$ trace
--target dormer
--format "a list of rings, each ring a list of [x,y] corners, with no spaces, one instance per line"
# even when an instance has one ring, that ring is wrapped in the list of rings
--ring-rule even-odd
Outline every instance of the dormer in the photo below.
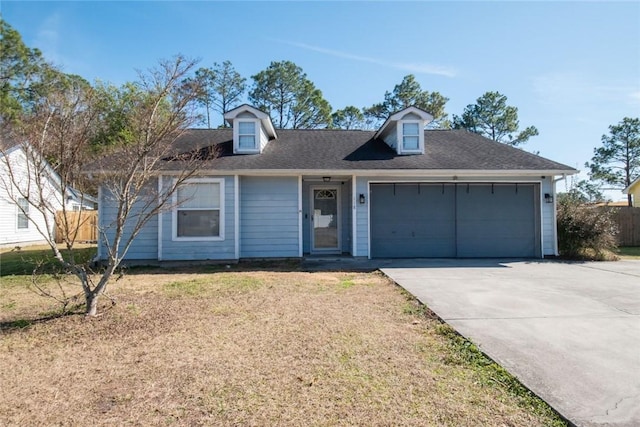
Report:
[[[419,108],[412,106],[404,109],[390,116],[376,133],[374,138],[380,138],[391,147],[400,155],[424,154],[424,129],[427,124],[433,120],[433,116]]]
[[[258,154],[262,152],[270,140],[277,138],[275,130],[270,119],[269,115],[247,104],[244,104],[224,114],[224,118],[231,126],[233,130],[233,150],[234,154]]]

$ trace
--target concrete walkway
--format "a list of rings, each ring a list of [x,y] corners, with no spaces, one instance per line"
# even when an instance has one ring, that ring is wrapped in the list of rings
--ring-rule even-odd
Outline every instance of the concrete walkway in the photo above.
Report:
[[[579,426],[640,426],[640,261],[623,261],[608,263],[565,263],[545,261],[447,260],[403,260],[383,262],[382,271],[393,280],[414,295],[460,333],[472,341],[569,420]]]

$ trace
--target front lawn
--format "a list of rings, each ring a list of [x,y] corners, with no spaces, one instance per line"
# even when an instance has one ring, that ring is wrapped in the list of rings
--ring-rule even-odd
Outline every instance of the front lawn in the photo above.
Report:
[[[78,314],[50,319],[57,305],[27,290],[28,276],[0,277],[0,425],[375,425],[524,426],[565,425],[552,411],[509,376],[380,273],[316,272],[264,270],[264,266],[242,264],[235,266],[209,267],[206,273],[189,270],[136,270],[111,285],[108,292],[118,303],[111,308],[108,300],[103,300],[102,315],[90,320]]]
[[[0,249],[0,276],[19,275],[31,274],[36,267],[39,267],[39,271],[45,273],[51,273],[55,271],[58,265],[49,246],[42,245],[34,246],[8,248]],[[76,244],[73,251],[76,260],[81,263],[92,259],[96,253],[96,244]],[[68,253],[60,246],[63,256],[68,257]]]
[[[616,249],[616,253],[619,257],[623,259],[640,260],[640,246],[637,246],[633,247],[620,247]]]

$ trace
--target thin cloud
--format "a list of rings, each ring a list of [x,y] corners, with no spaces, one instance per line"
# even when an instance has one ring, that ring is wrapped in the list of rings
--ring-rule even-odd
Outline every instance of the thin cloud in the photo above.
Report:
[[[306,44],[275,39],[273,41],[328,55],[332,56],[356,61],[365,62],[382,66],[399,69],[405,71],[418,74],[427,74],[444,76],[451,78],[456,76],[457,72],[454,68],[450,67],[436,65],[423,63],[408,63],[384,61],[380,59],[363,56],[321,47]]]
[[[568,107],[574,108],[579,105],[590,105],[595,106],[600,105],[604,102],[615,102],[621,104],[637,104],[640,100],[640,92],[635,85],[629,85],[622,82],[610,82],[604,85],[580,73],[558,72],[541,75],[533,79],[533,87],[539,99],[543,104],[552,105],[563,108]]]
[[[86,62],[77,55],[70,56],[62,52],[69,49],[69,34],[64,34],[69,32],[65,27],[64,17],[56,12],[45,18],[38,27],[33,46],[39,48],[45,59],[64,72],[73,72],[81,75],[86,73],[89,68]],[[72,43],[77,43],[74,39]]]
[[[60,14],[54,13],[45,19],[41,26],[39,27],[35,41],[35,45],[42,51],[47,59],[58,65],[64,63],[62,56],[59,53],[60,38],[59,34],[60,22]]]

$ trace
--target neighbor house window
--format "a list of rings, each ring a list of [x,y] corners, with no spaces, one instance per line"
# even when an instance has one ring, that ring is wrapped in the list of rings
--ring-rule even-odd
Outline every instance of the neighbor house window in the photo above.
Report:
[[[419,123],[415,122],[410,122],[406,123],[402,123],[402,146],[403,150],[411,151],[415,151],[420,149],[420,128]]]
[[[257,148],[257,144],[256,123],[253,121],[240,121],[238,124],[238,148],[241,150],[254,150]]]
[[[224,217],[223,211],[224,201],[222,179],[197,179],[189,181],[177,190],[177,200],[178,204],[174,210],[174,238],[185,240],[220,240],[224,239],[222,222]]]
[[[29,204],[26,198],[19,198],[18,201],[17,224],[17,229],[29,229],[28,213],[29,215]]]

